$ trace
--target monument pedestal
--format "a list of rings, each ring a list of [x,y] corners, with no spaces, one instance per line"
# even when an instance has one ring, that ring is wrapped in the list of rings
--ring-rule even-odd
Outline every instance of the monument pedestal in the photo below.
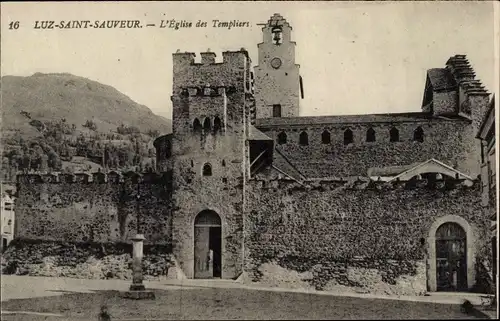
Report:
[[[153,291],[147,290],[143,284],[142,258],[143,256],[143,242],[145,238],[142,234],[138,234],[132,239],[133,243],[133,280],[129,290],[123,293],[125,298],[136,299],[155,299],[155,295]]]

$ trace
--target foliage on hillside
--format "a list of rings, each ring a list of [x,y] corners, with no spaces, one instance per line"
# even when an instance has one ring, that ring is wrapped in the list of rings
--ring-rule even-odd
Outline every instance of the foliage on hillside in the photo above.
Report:
[[[63,162],[70,162],[77,157],[86,159],[108,169],[115,169],[132,168],[140,170],[152,170],[155,166],[154,162],[155,154],[154,148],[148,148],[149,143],[159,132],[151,130],[148,134],[141,134],[137,129],[121,125],[117,128],[122,134],[117,132],[103,133],[98,132],[96,126],[90,121],[85,122],[85,126],[93,129],[91,133],[77,132],[75,124],[68,124],[65,118],[57,121],[47,121],[31,120],[30,124],[40,132],[42,136],[25,139],[20,135],[9,137],[3,139],[6,147],[3,154],[3,164],[4,180],[11,180],[16,171],[73,171],[71,166],[63,167]]]
[[[153,114],[147,107],[138,104],[112,87],[84,78],[66,74],[42,74],[38,73],[28,77],[2,76],[2,181],[14,181],[16,171],[78,171],[98,167],[105,167],[109,169],[121,169],[128,168],[142,170],[154,169],[155,151],[151,143],[155,137],[171,132],[171,120]]]

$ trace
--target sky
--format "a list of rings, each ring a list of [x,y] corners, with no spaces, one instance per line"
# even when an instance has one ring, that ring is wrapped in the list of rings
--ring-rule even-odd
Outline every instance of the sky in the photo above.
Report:
[[[1,75],[29,76],[37,72],[48,73],[69,73],[91,79],[114,87],[135,101],[150,108],[154,113],[171,118],[172,56],[176,51],[203,52],[209,49],[221,56],[222,51],[246,48],[255,64],[257,60],[257,44],[263,40],[260,23],[264,23],[275,13],[280,13],[292,25],[292,40],[296,42],[296,63],[300,64],[300,72],[304,82],[305,97],[301,102],[301,116],[404,112],[420,110],[427,69],[444,67],[448,58],[456,54],[466,54],[478,77],[491,93],[499,90],[495,83],[499,68],[495,63],[495,49],[494,8],[494,2],[386,2],[382,3],[368,2],[163,2],[96,2],[22,3],[1,3]],[[162,20],[208,21],[208,27],[175,29],[152,27],[137,29],[85,29],[47,30],[33,29],[36,20],[122,20],[141,20],[142,24],[154,23],[158,26]],[[248,21],[250,27],[229,29],[211,27],[212,19]],[[19,29],[8,29],[9,23],[19,21]]]

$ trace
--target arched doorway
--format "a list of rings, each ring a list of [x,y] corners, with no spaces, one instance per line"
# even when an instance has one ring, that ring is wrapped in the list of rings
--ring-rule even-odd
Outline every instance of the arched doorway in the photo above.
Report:
[[[216,212],[209,210],[204,210],[196,216],[194,224],[194,278],[220,278],[222,270],[221,249],[222,251],[221,236],[221,220],[219,216]]]
[[[436,232],[435,240],[436,258],[436,281],[437,291],[462,291],[467,290],[468,286],[467,277],[467,247],[466,232],[458,223],[448,222],[439,226]]]

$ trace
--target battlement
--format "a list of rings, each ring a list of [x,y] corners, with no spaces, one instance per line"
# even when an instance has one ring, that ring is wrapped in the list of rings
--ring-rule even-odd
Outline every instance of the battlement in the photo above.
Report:
[[[201,59],[201,63],[196,63],[195,61],[196,53],[192,52],[179,52],[173,53],[173,59],[174,67],[177,65],[201,66],[212,65],[218,66],[222,66],[235,63],[244,62],[243,58],[250,59],[249,55],[245,48],[243,48],[237,51],[226,51],[222,52],[223,61],[219,63],[215,61],[217,54],[209,51],[200,53]]]
[[[161,184],[165,184],[171,180],[169,173],[161,173],[151,172],[141,173],[133,171],[119,172],[115,171],[111,171],[106,173],[102,172],[95,172],[89,173],[85,172],[72,174],[55,172],[51,173],[42,173],[38,172],[32,173],[21,173],[17,175],[17,182],[25,184],[62,184],[60,183],[72,184],[76,183],[85,184],[91,183],[104,184],[111,183],[109,184],[131,183],[136,184],[140,183]]]
[[[480,188],[479,180],[472,181],[462,178],[447,177],[443,175],[438,174],[432,179],[418,175],[408,180],[399,180],[387,181],[360,176],[354,177],[337,178],[335,177],[310,180],[299,182],[289,178],[259,179],[251,179],[251,181],[257,188],[265,190],[276,189],[280,190],[286,188],[293,190],[365,190],[386,191],[408,189],[417,189],[438,190],[442,191],[463,189],[474,190]]]
[[[216,54],[212,52],[205,52],[201,53],[201,63],[195,62],[196,53],[173,53],[173,97],[181,94],[184,96],[201,96],[210,97],[223,95],[223,89],[226,88],[226,93],[237,92],[242,92],[250,89],[251,77],[251,60],[246,50],[243,48],[238,51],[226,51],[222,53],[223,59],[221,63],[215,60]]]

